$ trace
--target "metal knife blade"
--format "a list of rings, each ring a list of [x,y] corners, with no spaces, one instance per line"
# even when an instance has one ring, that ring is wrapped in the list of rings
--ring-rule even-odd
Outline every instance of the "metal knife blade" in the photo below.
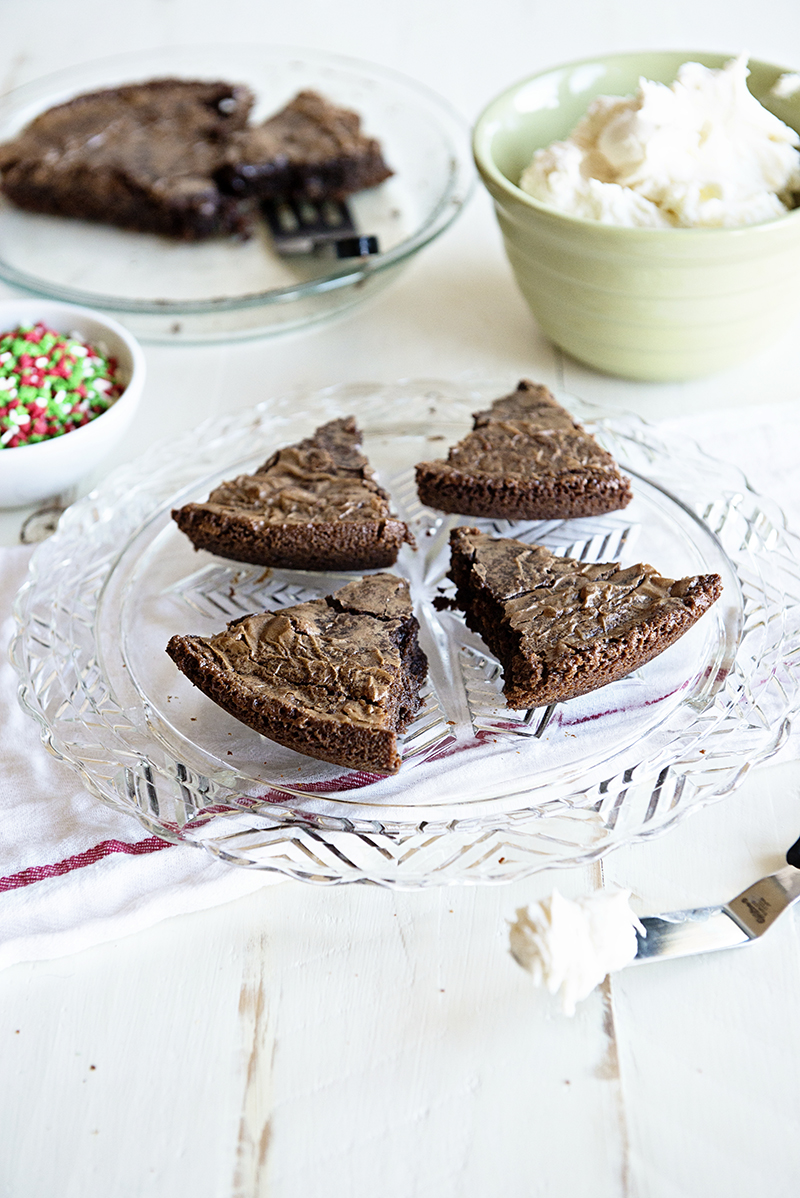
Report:
[[[761,936],[783,912],[800,899],[800,839],[786,854],[788,865],[774,874],[761,879],[723,906],[692,909],[643,918],[646,935],[637,932],[638,950],[633,963],[692,955],[746,944]]]

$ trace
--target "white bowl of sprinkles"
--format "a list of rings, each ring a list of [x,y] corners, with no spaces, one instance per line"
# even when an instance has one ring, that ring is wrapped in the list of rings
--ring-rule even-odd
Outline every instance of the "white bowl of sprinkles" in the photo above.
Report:
[[[64,491],[97,466],[121,440],[131,422],[143,390],[146,367],[143,353],[136,339],[115,321],[95,311],[63,303],[34,299],[11,299],[0,302],[0,339],[20,328],[43,326],[65,338],[53,347],[50,337],[42,341],[36,351],[23,354],[8,346],[0,354],[0,506],[5,508],[35,503]]]

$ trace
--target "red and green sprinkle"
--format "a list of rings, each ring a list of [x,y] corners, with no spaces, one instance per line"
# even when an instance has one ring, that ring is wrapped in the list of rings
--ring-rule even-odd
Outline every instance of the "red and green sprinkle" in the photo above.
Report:
[[[21,325],[13,330],[0,335],[0,449],[29,445],[63,435],[86,424],[112,406],[124,389],[118,378],[118,361],[75,337],[58,333],[41,323]]]

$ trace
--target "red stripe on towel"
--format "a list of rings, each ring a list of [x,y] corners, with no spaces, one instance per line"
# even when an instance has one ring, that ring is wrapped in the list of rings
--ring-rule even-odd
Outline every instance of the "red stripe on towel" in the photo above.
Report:
[[[45,879],[59,876],[90,865],[112,854],[143,855],[174,847],[172,843],[154,836],[140,842],[130,844],[116,840],[107,840],[80,853],[56,863],[30,867],[15,874],[0,878],[0,891],[10,890],[26,886]]]

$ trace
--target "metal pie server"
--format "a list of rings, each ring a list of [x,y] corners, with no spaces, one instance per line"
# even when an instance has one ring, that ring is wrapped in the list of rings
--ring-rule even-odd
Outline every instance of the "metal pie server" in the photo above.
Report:
[[[640,919],[646,930],[646,937],[637,932],[638,950],[633,963],[698,954],[747,944],[761,936],[784,911],[800,899],[800,839],[786,853],[787,866],[775,873],[761,879],[723,906],[692,909]]]

